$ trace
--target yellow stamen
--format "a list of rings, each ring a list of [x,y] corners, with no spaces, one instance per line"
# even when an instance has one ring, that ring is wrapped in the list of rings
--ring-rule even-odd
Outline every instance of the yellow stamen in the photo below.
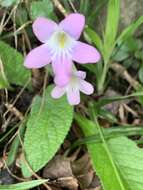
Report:
[[[61,47],[62,48],[64,48],[65,45],[67,40],[67,37],[65,33],[59,33],[58,40]]]

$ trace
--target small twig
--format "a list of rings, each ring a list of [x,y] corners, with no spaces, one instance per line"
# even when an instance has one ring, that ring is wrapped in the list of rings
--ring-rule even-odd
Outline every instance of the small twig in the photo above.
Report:
[[[118,75],[119,73],[119,76],[123,78],[135,89],[136,89],[141,86],[140,83],[131,76],[126,69],[126,68],[121,65],[117,63],[113,63],[112,65],[111,63],[111,69],[114,70]]]
[[[26,180],[24,179],[19,177],[12,173],[7,165],[6,161],[5,160],[4,158],[3,160],[3,164],[4,162],[5,168],[6,168],[8,172],[11,176],[19,181],[24,182]]]
[[[24,92],[24,91],[27,87],[30,82],[30,77],[26,82],[23,87],[17,95],[13,102],[11,104],[14,106]]]
[[[10,103],[14,108],[14,106],[22,94],[29,83],[30,81],[30,79],[28,80],[27,81],[23,87],[17,95],[13,102],[10,102]],[[6,96],[6,100],[7,104],[9,104],[8,101],[8,94],[7,90],[5,90]],[[9,112],[10,110],[9,109],[5,111],[4,116],[5,118],[6,116]]]
[[[63,6],[59,1],[60,0],[52,0],[55,6],[55,8],[56,6],[58,10],[66,17],[68,14],[64,7]]]
[[[6,26],[11,18],[12,14],[13,15],[17,8],[20,2],[24,1],[23,0],[19,0],[15,5],[11,11],[6,21],[5,20],[5,24],[4,21],[2,26],[3,28],[2,29]],[[1,30],[1,32],[2,32],[2,31]]]
[[[11,113],[6,120],[5,115],[3,115],[3,119],[4,121],[1,127],[2,131],[4,131],[5,132],[7,127],[8,127],[9,124],[12,118],[13,114]]]
[[[132,109],[132,108],[127,105],[123,103],[123,107],[135,117],[138,117],[138,113]]]
[[[18,44],[18,40],[16,32],[16,15],[18,6],[17,4],[17,8],[14,10],[13,17],[13,23],[14,35],[15,47],[17,50]]]
[[[11,104],[6,103],[5,105],[7,109],[11,112],[18,118],[20,118],[18,119],[22,121],[24,118],[23,114],[15,107]]]
[[[3,35],[2,39],[16,35],[21,34],[21,33],[24,34],[23,29],[27,27],[28,25],[32,23],[32,21],[28,21],[21,26],[15,30],[15,32],[8,35],[7,33],[7,35]],[[28,44],[28,49],[31,50],[31,46],[29,45]],[[28,43],[29,43],[29,42],[28,41]]]
[[[29,38],[25,29],[24,27],[22,31],[23,32],[25,39],[25,41],[27,45],[29,52],[32,48]]]
[[[2,27],[4,28],[8,23],[11,18],[11,17],[13,14],[13,13],[17,7],[17,5],[15,5],[11,11],[6,21],[4,22],[3,23]]]
[[[75,7],[71,0],[68,0],[69,3],[71,7],[75,13],[78,12]]]
[[[0,35],[2,33],[4,21],[6,17],[6,13],[7,15],[6,11],[5,11],[2,17],[0,24]]]

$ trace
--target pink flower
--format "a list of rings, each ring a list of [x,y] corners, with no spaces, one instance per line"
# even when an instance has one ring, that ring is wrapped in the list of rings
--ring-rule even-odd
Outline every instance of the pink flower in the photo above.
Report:
[[[55,83],[61,86],[67,84],[72,67],[72,60],[82,64],[89,63],[94,63],[100,61],[100,55],[98,51],[93,47],[85,43],[78,41],[85,24],[85,19],[83,15],[76,13],[74,13],[69,15],[63,20],[58,24],[51,20],[41,17],[37,18],[33,24],[33,31],[37,38],[44,44],[32,50],[26,57],[24,65],[28,68],[39,68],[44,66],[52,62],[52,65],[55,76]]]
[[[51,93],[51,96],[56,99],[57,99],[64,95],[65,94],[67,94],[67,98],[70,105],[76,105],[80,103],[80,91],[84,93],[85,94],[89,95],[93,93],[94,89],[92,85],[84,80],[86,77],[86,73],[82,71],[73,71],[72,75],[71,76],[68,84],[63,87],[57,86],[55,86]]]

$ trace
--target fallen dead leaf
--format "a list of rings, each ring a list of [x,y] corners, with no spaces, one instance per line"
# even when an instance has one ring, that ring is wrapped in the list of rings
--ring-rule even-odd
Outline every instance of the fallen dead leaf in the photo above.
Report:
[[[73,176],[72,170],[71,167],[70,159],[60,155],[58,155],[54,157],[47,165],[44,169],[43,173],[43,177],[46,178],[52,179],[56,179],[64,177],[69,177]]]
[[[43,173],[43,177],[46,178],[51,179],[50,183],[55,186],[61,187],[64,188],[68,188],[70,190],[77,190],[79,185],[77,180],[74,176],[72,172],[71,163],[70,158],[67,158],[63,156],[59,155],[58,155],[53,159],[52,159],[44,169]]]

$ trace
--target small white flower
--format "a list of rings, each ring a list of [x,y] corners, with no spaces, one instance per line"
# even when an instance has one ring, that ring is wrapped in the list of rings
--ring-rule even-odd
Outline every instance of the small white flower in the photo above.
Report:
[[[66,86],[62,87],[58,86],[55,86],[51,93],[51,96],[56,99],[57,99],[64,95],[65,94],[67,95],[67,99],[70,105],[76,105],[80,103],[80,91],[85,94],[89,95],[93,93],[94,91],[94,89],[92,85],[84,80],[86,77],[86,73],[82,71],[73,71],[73,72],[70,78],[69,82]]]

